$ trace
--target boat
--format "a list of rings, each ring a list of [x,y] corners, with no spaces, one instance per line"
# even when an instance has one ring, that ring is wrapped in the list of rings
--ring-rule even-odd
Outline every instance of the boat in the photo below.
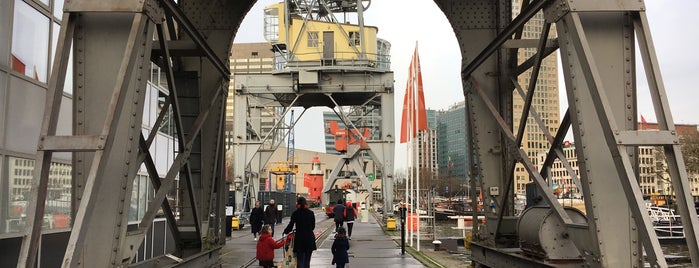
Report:
[[[675,210],[667,207],[659,207],[650,202],[645,203],[645,204],[656,235],[661,243],[685,242],[685,238],[680,215],[675,214]]]
[[[435,219],[439,221],[444,220],[449,220],[451,216],[460,216],[471,215],[470,204],[470,200],[464,199],[460,199],[454,200],[448,199],[450,200],[443,200],[435,202],[433,209]]]
[[[467,211],[460,211],[452,209],[437,207],[435,207],[433,211],[435,219],[439,221],[449,220],[450,218],[448,217],[453,216],[462,216],[467,215]]]

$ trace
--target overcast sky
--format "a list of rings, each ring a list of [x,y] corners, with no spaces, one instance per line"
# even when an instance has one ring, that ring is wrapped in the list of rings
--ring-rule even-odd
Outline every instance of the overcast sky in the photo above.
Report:
[[[431,0],[374,0],[365,14],[365,24],[379,27],[378,37],[387,40],[391,43],[391,58],[395,81],[395,118],[400,121],[400,111],[405,88],[408,66],[417,41],[419,46],[426,105],[428,109],[442,110],[464,99],[460,79],[461,57],[455,36],[444,15]],[[696,13],[699,9],[699,0],[646,0],[647,14],[655,47],[675,124],[699,124],[699,113],[696,108],[699,97],[699,51],[694,48],[699,44],[699,17]],[[322,114],[328,108],[311,108],[297,124],[295,136],[296,148],[324,152]],[[259,0],[245,19],[235,39],[235,43],[264,42],[262,12],[263,7],[278,2],[278,0]],[[638,82],[638,109],[648,122],[656,122],[644,75],[640,74]],[[396,155],[395,164],[397,168],[405,167],[405,159],[397,156],[404,155],[405,145],[396,144]],[[561,84],[561,116],[567,107],[563,85],[563,79],[559,79]],[[397,130],[400,122],[396,122]]]

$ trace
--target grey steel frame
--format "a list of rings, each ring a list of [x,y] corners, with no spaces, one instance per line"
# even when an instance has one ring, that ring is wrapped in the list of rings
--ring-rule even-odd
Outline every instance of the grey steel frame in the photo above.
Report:
[[[207,257],[202,263],[213,265],[216,261],[207,252],[218,249],[225,240],[222,232],[224,216],[225,184],[222,140],[226,82],[230,74],[223,63],[234,29],[232,20],[225,31],[210,31],[210,27],[220,29],[222,25],[197,25],[189,20],[196,5],[184,5],[194,9],[182,10],[172,1],[75,1],[67,2],[54,65],[54,72],[50,80],[44,119],[37,152],[37,168],[28,215],[29,219],[22,245],[18,267],[33,267],[37,257],[50,160],[53,152],[73,152],[74,224],[63,263],[67,267],[129,266],[161,206],[176,242],[176,254],[186,260]],[[142,135],[140,128],[152,50],[154,59],[166,72],[170,91],[169,98],[147,138]],[[159,176],[148,149],[169,107],[173,109],[181,151],[164,179]],[[157,192],[136,230],[127,230],[128,212],[133,181],[139,166],[144,163]],[[76,86],[74,92],[73,136],[55,136],[57,117],[67,67],[69,50],[73,42],[75,53]],[[165,197],[171,189],[178,174],[187,184],[183,196],[189,197],[176,216]],[[196,52],[194,58],[173,56],[182,54],[176,50],[171,54],[168,45],[172,43],[190,43]],[[153,34],[157,27],[159,46],[153,46]],[[174,30],[175,20],[181,32]],[[208,40],[203,38],[202,31],[207,32]],[[200,75],[187,76],[189,71]],[[200,61],[205,56],[209,61]]]
[[[74,223],[63,266],[99,267],[128,265],[161,205],[177,240],[177,255],[193,265],[213,265],[223,238],[225,187],[223,167],[222,130],[225,84],[229,74],[224,64],[231,39],[254,0],[220,2],[215,6],[206,1],[182,0],[177,4],[170,0],[121,0],[99,1],[75,0],[66,3],[64,17],[48,92],[36,157],[36,169],[18,267],[33,267],[36,261],[47,188],[49,163],[54,152],[73,152]],[[547,189],[542,170],[536,170],[518,147],[520,137],[512,132],[512,93],[517,86],[512,78],[539,64],[539,60],[555,50],[555,44],[539,40],[537,56],[519,66],[513,64],[517,46],[527,43],[508,42],[534,14],[543,10],[547,23],[556,24],[568,95],[569,113],[551,142],[554,148],[545,161],[549,166],[554,157],[562,158],[558,149],[564,133],[572,126],[581,174],[580,179],[589,219],[587,223],[572,223],[550,195],[544,194],[583,255],[580,262],[593,267],[631,267],[643,265],[644,250],[652,266],[667,266],[643,205],[634,167],[637,145],[663,146],[677,199],[692,262],[699,263],[698,222],[690,196],[688,180],[652,42],[643,1],[629,0],[607,1],[603,0],[575,1],[569,0],[525,1],[521,15],[512,20],[510,0],[435,0],[454,28],[464,61],[463,79],[471,137],[468,146],[477,158],[478,169],[469,171],[483,189],[494,187],[507,188],[511,180],[511,163],[522,161],[542,192]],[[140,131],[147,63],[154,58],[166,70],[170,92],[168,103],[176,114],[180,152],[166,177],[158,179],[147,149],[154,136],[144,137]],[[508,235],[502,236],[506,229],[501,227],[511,215],[506,197],[496,202],[499,214],[476,233],[474,243],[485,253],[472,256],[479,264],[524,263],[507,254]],[[133,178],[143,160],[158,192],[137,231],[127,231],[126,222]],[[635,37],[638,42],[660,130],[652,133],[636,130]],[[56,136],[57,119],[71,42],[75,53],[75,75],[73,136]],[[365,90],[344,82],[342,87],[318,87],[328,94],[381,94],[382,109],[390,109],[389,123],[393,121],[392,75],[387,74],[375,81],[376,88]],[[297,85],[269,81],[260,85],[284,85],[280,88],[236,86],[239,94],[270,94],[269,89],[284,95],[283,103],[307,93]],[[383,140],[370,141],[373,152],[388,160],[382,164],[386,175],[392,175],[393,128],[383,125]],[[251,141],[243,140],[236,143],[244,164],[236,163],[236,177],[248,178],[263,162],[251,160],[244,151],[255,148]],[[186,197],[177,218],[165,199],[177,175],[186,182],[181,194]],[[243,105],[235,110],[237,118],[245,118],[248,109]],[[244,139],[247,133],[244,126],[235,133]],[[156,28],[159,38],[157,46],[152,37]],[[351,78],[331,73],[337,80]]]
[[[568,228],[569,235],[583,254],[580,262],[595,267],[633,267],[643,265],[642,250],[646,252],[650,265],[663,267],[667,266],[644,206],[637,181],[635,167],[635,145],[662,145],[673,170],[673,186],[679,188],[680,209],[693,263],[698,263],[696,234],[697,222],[696,213],[692,210],[687,179],[679,152],[679,148],[653,51],[642,1],[563,1],[534,1],[524,5],[521,14],[511,22],[508,21],[510,9],[505,2],[471,1],[466,3],[454,1],[436,1],[451,21],[461,45],[463,57],[468,64],[463,71],[465,93],[472,126],[471,149],[478,157],[479,170],[471,172],[480,176],[482,189],[487,189],[492,186],[507,189],[497,204],[497,216],[476,233],[475,240],[483,249],[496,251],[513,243],[507,240],[509,234],[501,226],[505,218],[512,216],[508,208],[511,178],[511,159],[522,162],[559,218]],[[538,53],[521,66],[509,64],[515,54],[504,44],[534,13],[543,11],[545,15],[547,24],[556,23],[557,27],[570,108],[570,117],[566,116],[555,138],[547,137],[553,146],[542,170],[537,172],[519,146],[520,131],[516,137],[511,133],[512,108],[509,104],[512,88],[519,88],[515,79],[503,80],[509,77],[518,75],[533,66],[535,75],[542,57],[553,51],[545,45],[547,25],[538,44]],[[573,223],[564,215],[542,176],[557,156],[566,162],[560,151],[560,145],[570,123],[573,127],[581,172],[580,178],[590,222],[584,223]],[[651,85],[651,92],[662,131],[651,133],[636,130],[634,33],[637,37]],[[536,119],[536,114],[529,110],[534,83],[528,85],[525,108],[520,122],[524,122],[531,112]],[[492,259],[499,254],[491,254],[490,260],[474,255],[475,262],[487,265],[503,264]],[[493,115],[490,120],[482,120],[483,113]],[[494,40],[487,44],[478,44],[478,40]],[[471,19],[485,14],[488,20]],[[625,193],[625,199],[620,200],[617,193]],[[501,133],[501,137],[493,137],[492,133]],[[484,10],[488,12],[479,14],[476,10]],[[625,51],[617,56],[615,51]]]

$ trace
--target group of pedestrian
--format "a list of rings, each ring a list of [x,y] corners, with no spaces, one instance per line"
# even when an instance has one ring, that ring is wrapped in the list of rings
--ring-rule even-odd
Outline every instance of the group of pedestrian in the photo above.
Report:
[[[296,209],[291,215],[289,222],[283,232],[284,236],[294,232],[293,247],[292,249],[296,256],[296,266],[299,268],[310,268],[310,264],[312,252],[317,249],[315,241],[315,215],[309,208],[306,199],[300,196],[297,200]],[[257,251],[256,256],[259,261],[259,265],[263,267],[275,267],[274,260],[274,250],[279,248],[285,245],[287,239],[282,239],[279,241],[274,241],[274,225],[277,221],[276,207],[274,207],[274,200],[271,199],[269,205],[264,211],[260,206],[260,201],[256,202],[255,207],[251,213],[251,222],[253,235],[257,241],[257,231],[260,235],[257,245]],[[348,240],[350,240],[354,220],[357,216],[357,211],[349,201],[345,207],[340,199],[335,209],[336,234],[331,250],[333,254],[332,264],[339,268],[344,268],[347,263],[349,263],[348,252],[350,245]],[[343,222],[347,222],[347,232],[343,226]],[[338,214],[340,219],[338,225]]]
[[[296,256],[297,260],[297,267],[309,268],[312,251],[316,250],[315,237],[314,233],[315,225],[315,217],[313,212],[309,210],[307,202],[303,196],[297,199],[296,209],[291,215],[289,223],[284,230],[284,236],[294,232],[293,247],[292,249]],[[274,226],[277,222],[277,215],[274,199],[271,199],[267,208],[263,210],[260,206],[260,201],[256,202],[255,207],[251,212],[251,222],[252,226],[251,230],[256,241],[257,239],[257,232],[261,233],[257,245],[257,250],[256,257],[259,261],[259,265],[263,267],[275,267],[274,260],[274,250],[279,248],[285,245],[287,240],[282,238],[279,242],[274,240]]]
[[[274,199],[270,199],[268,206],[263,210],[260,205],[259,201],[255,201],[255,207],[251,210],[250,219],[251,227],[251,231],[253,235],[254,240],[257,240],[257,234],[261,232],[263,224],[268,225],[271,230],[271,236],[274,237],[274,227],[277,222],[277,210]]]
[[[347,239],[351,241],[351,238],[354,221],[358,216],[356,207],[352,203],[348,201],[345,206],[343,204],[343,200],[339,199],[333,209],[335,225],[335,233],[339,232],[339,228],[343,227],[343,223],[347,223]]]

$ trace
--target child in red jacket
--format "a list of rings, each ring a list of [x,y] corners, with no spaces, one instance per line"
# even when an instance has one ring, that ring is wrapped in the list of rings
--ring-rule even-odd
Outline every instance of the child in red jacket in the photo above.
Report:
[[[284,246],[286,239],[283,239],[277,243],[271,235],[271,228],[269,225],[265,225],[261,228],[259,239],[257,243],[257,248],[256,257],[259,261],[259,265],[266,268],[271,267],[275,267],[274,260],[274,250]]]

